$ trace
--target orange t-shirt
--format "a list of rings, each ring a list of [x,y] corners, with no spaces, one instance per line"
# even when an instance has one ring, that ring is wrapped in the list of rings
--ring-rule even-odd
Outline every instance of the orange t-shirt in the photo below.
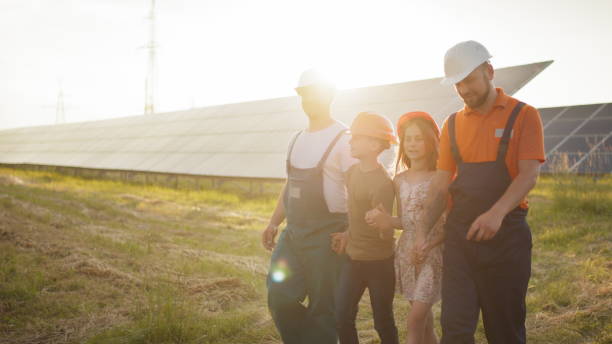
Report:
[[[498,151],[499,143],[508,119],[518,100],[505,94],[501,88],[497,88],[497,97],[493,107],[488,114],[482,114],[466,106],[456,114],[455,121],[456,139],[460,155],[464,162],[478,162],[495,161]],[[543,127],[538,110],[527,104],[520,112],[514,124],[505,161],[511,178],[514,179],[518,173],[518,160],[538,160],[543,163],[545,161]],[[439,158],[437,168],[450,172],[454,174],[456,170],[456,163],[451,153],[447,117],[441,133]],[[519,205],[524,209],[528,208],[528,202],[524,198]]]

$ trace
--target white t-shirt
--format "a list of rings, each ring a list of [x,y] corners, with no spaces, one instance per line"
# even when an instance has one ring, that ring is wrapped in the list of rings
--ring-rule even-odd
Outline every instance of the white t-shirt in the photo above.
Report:
[[[347,196],[344,174],[357,160],[351,156],[349,143],[350,135],[346,134],[339,139],[330,153],[323,167],[323,192],[329,211],[333,213],[347,213],[347,208],[346,200]],[[338,133],[348,129],[343,123],[337,121],[329,127],[312,133],[305,129],[299,136],[296,141],[290,158],[290,162],[293,167],[303,169],[316,167],[325,152]]]

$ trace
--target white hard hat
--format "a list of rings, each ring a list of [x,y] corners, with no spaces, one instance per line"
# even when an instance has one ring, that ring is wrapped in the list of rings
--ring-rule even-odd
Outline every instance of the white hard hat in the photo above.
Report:
[[[449,49],[446,53],[444,59],[444,65],[445,77],[440,83],[444,85],[453,85],[459,82],[465,78],[474,70],[492,57],[486,48],[480,43],[472,40],[459,43]]]
[[[319,72],[315,69],[308,69],[302,73],[300,77],[297,85],[296,90],[303,87],[316,86],[334,87],[332,83],[328,80]]]

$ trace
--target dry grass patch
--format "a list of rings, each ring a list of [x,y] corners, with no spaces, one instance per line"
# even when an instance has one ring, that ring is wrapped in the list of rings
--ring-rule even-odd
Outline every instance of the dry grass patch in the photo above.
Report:
[[[280,343],[266,307],[265,277],[270,255],[260,247],[259,234],[274,206],[275,196],[254,198],[239,192],[214,190],[189,191],[64,176],[52,173],[0,169],[0,343]],[[612,295],[611,214],[600,211],[611,199],[612,179],[586,180],[555,179],[547,177],[542,179],[530,200],[532,208],[529,217],[534,239],[533,272],[528,294],[528,337],[531,343],[612,343],[610,314]],[[378,343],[367,294],[361,302],[358,325],[362,343]],[[395,304],[396,322],[403,340],[408,303],[398,295]],[[478,326],[477,343],[485,343],[482,326]],[[439,320],[439,305],[435,305],[434,315]]]

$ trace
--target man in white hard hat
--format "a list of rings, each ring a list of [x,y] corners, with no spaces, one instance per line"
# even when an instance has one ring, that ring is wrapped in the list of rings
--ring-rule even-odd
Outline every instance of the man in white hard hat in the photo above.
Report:
[[[335,88],[314,70],[307,70],[300,78],[296,91],[300,97],[302,108],[309,120],[308,127],[295,135],[289,145],[286,163],[288,177],[268,225],[262,234],[262,245],[269,250],[273,250],[267,282],[268,288],[268,308],[284,343],[319,344],[337,344],[337,335],[334,317],[334,291],[339,269],[339,257],[331,249],[331,234],[344,231],[348,224],[345,181],[344,173],[357,161],[350,154],[349,137],[346,126],[332,118],[330,108],[335,95]],[[287,224],[275,244],[278,227],[286,217]],[[303,305],[307,297],[308,303]]]
[[[482,310],[485,333],[489,343],[526,343],[525,322],[526,313],[525,298],[531,271],[531,232],[526,220],[528,204],[525,198],[530,190],[535,186],[540,164],[544,162],[544,151],[542,125],[538,110],[507,95],[493,84],[494,70],[488,59],[492,57],[483,45],[474,41],[466,41],[455,45],[447,51],[444,61],[445,77],[441,83],[453,86],[465,104],[464,108],[448,118],[444,124],[440,140],[440,149],[436,175],[425,205],[426,213],[417,225],[416,249],[421,257],[427,254],[424,250],[424,236],[445,209],[448,191],[453,201],[445,227],[444,265],[442,283],[442,344],[473,343],[480,310]]]

